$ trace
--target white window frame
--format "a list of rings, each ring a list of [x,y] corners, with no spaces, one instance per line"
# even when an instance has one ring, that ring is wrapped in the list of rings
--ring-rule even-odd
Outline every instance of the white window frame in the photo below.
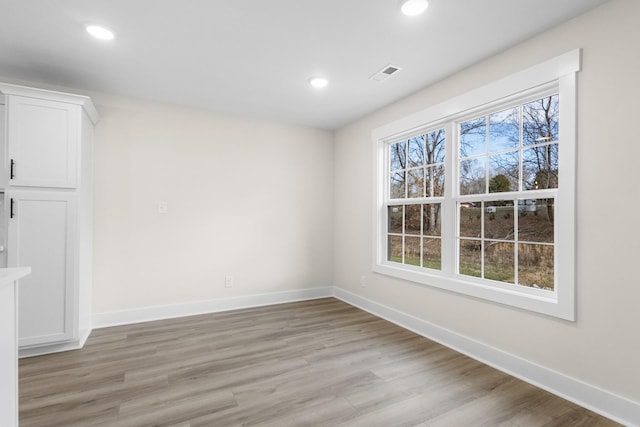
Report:
[[[580,48],[554,58],[378,128],[372,132],[374,150],[373,239],[373,272],[500,303],[575,322],[575,204],[577,125],[577,74],[580,70]],[[545,290],[481,279],[456,274],[456,187],[458,180],[452,173],[458,169],[454,162],[458,160],[452,138],[457,131],[455,124],[476,110],[556,84],[559,97],[559,163],[559,177],[560,187],[557,191],[555,210],[556,219],[554,261],[555,270],[554,291]],[[415,134],[420,130],[441,127],[446,125],[445,180],[445,194],[441,209],[442,255],[442,270],[438,271],[387,261],[387,208],[389,144]]]

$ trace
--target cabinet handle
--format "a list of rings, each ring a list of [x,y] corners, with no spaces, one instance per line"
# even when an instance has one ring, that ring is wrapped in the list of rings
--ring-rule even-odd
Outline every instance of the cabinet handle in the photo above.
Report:
[[[15,177],[14,169],[15,165],[15,161],[16,160],[12,159],[10,161],[10,179],[14,179]]]
[[[14,218],[14,200],[12,197],[10,200],[10,218]]]

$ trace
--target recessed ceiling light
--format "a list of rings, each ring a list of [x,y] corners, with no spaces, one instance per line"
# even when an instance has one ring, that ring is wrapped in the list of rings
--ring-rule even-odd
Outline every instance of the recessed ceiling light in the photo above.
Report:
[[[309,83],[312,87],[317,88],[323,88],[327,86],[329,81],[325,78],[321,77],[313,77],[309,79]]]
[[[429,5],[428,0],[404,0],[401,5],[401,9],[403,14],[409,16],[415,16],[425,12]]]
[[[115,37],[114,33],[108,29],[104,27],[95,25],[86,25],[86,31],[93,36],[101,40],[113,40]]]

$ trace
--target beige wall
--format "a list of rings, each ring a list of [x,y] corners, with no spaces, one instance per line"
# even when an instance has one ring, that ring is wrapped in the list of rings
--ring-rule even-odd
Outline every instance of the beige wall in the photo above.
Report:
[[[336,132],[334,156],[334,285],[475,340],[640,403],[640,341],[638,337],[640,325],[640,289],[637,269],[640,239],[637,216],[639,207],[637,169],[640,147],[633,129],[638,120],[640,45],[640,2],[633,0],[613,0],[603,6],[504,52],[345,127]],[[583,48],[583,69],[579,74],[577,228],[577,321],[572,323],[371,273],[372,233],[372,130],[397,119],[575,48]],[[368,287],[360,288],[360,275],[368,275]]]
[[[333,136],[330,132],[231,115],[150,103],[119,97],[91,94],[102,118],[95,130],[94,313],[219,298],[331,286],[332,209],[333,173]],[[158,201],[168,202],[168,214],[158,214]],[[234,275],[234,288],[224,288],[225,275]]]

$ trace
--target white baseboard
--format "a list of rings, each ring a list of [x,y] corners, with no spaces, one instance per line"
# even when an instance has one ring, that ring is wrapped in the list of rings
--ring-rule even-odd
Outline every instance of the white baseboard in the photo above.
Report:
[[[329,297],[333,296],[332,287],[322,287],[253,295],[215,299],[159,306],[154,306],[110,312],[93,313],[92,318],[93,328],[99,328],[180,317],[225,311],[306,300]]]
[[[32,347],[23,347],[19,349],[19,358],[25,358],[42,355],[74,350],[81,349],[88,336],[80,339],[74,340],[51,344],[31,346]]]
[[[637,427],[640,419],[640,404],[552,370],[518,357],[405,313],[334,286],[334,296],[343,301],[430,339],[504,372],[618,422],[630,427]]]
[[[80,349],[83,347],[91,332],[91,329],[86,329],[79,332],[79,338],[68,341],[43,345],[38,345],[27,347],[23,347],[19,349],[19,358],[24,358],[42,355],[67,351]]]

